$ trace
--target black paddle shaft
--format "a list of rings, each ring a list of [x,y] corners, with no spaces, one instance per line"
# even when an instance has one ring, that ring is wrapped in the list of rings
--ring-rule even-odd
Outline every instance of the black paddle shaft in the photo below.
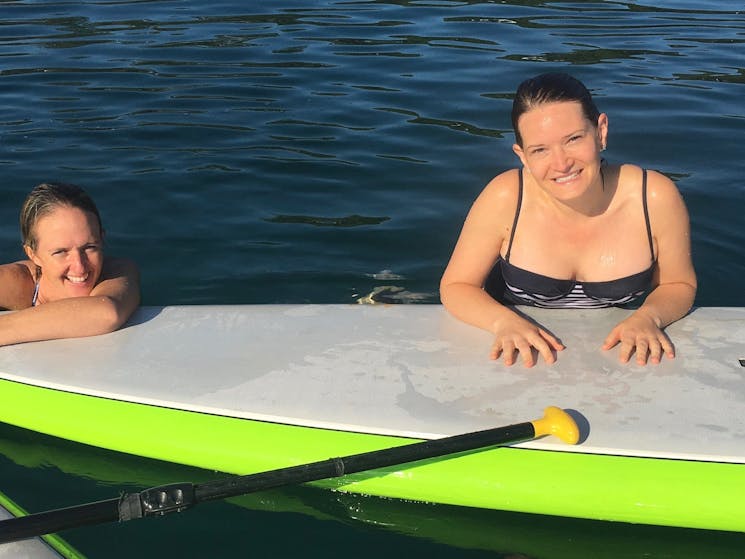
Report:
[[[458,435],[311,463],[200,484],[180,483],[155,487],[138,493],[124,494],[119,498],[91,503],[0,521],[0,544],[83,526],[118,521],[182,511],[200,502],[226,498],[284,486],[322,480],[375,469],[531,439],[535,437],[535,428],[531,422]]]
[[[535,432],[532,423],[525,423],[431,440],[343,457],[232,478],[214,481],[195,486],[195,498],[197,502],[226,498],[278,487],[343,476],[349,474],[438,457],[502,444],[511,443],[534,438]]]

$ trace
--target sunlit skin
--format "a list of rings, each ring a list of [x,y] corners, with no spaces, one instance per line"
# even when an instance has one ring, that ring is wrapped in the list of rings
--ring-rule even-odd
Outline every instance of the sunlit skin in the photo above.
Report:
[[[100,226],[95,215],[74,207],[60,206],[51,213],[40,218],[35,225],[36,248],[25,247],[28,258],[42,270],[39,287],[38,304],[67,298],[88,296],[101,278],[104,261]]]

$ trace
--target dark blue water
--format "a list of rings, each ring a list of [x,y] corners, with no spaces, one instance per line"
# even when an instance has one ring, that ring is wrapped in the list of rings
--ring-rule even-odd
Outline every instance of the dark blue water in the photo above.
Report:
[[[567,70],[586,82],[610,119],[609,158],[660,170],[675,179],[691,211],[694,260],[699,276],[698,305],[745,305],[745,179],[745,14],[738,2],[718,0],[706,2],[390,1],[37,1],[0,2],[0,167],[4,178],[0,196],[0,258],[5,261],[22,258],[16,215],[26,192],[39,181],[60,180],[82,184],[95,196],[104,219],[109,253],[134,257],[142,267],[144,304],[350,302],[386,284],[402,288],[405,302],[436,302],[439,278],[471,201],[493,175],[515,165],[509,119],[512,91],[525,77],[548,70]],[[147,556],[229,556],[253,553],[283,557],[408,555],[464,558],[485,553],[517,557],[734,557],[745,544],[738,536],[527,517],[351,497],[301,487],[251,500],[207,505],[179,517],[119,526],[75,530],[65,535],[91,557]],[[175,478],[206,479],[210,474],[54,441],[0,426],[0,487],[28,509],[39,510],[102,498]]]

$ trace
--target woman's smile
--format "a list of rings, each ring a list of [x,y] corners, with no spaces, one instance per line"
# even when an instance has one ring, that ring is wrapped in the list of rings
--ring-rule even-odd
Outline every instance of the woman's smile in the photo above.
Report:
[[[553,181],[559,184],[563,184],[568,183],[574,180],[580,176],[581,170],[580,171],[576,171],[569,174],[554,178]]]

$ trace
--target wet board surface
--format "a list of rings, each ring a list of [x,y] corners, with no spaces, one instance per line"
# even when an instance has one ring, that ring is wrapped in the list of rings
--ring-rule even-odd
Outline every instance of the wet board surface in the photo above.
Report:
[[[581,416],[584,440],[577,448],[547,439],[524,443],[520,446],[565,451],[745,463],[745,369],[739,361],[745,357],[745,308],[698,308],[666,330],[675,345],[677,357],[657,365],[621,364],[616,349],[604,353],[599,347],[612,327],[631,312],[619,309],[583,310],[521,309],[559,337],[566,346],[552,366],[541,362],[531,369],[487,359],[492,335],[458,321],[438,305],[255,305],[142,307],[124,329],[104,336],[23,344],[0,348],[0,378],[65,391],[221,415],[358,432],[432,438],[538,418],[547,404],[577,411]]]
[[[40,538],[35,538],[6,544],[0,544],[0,559],[59,559],[63,557],[55,551]],[[14,517],[11,513],[0,504],[0,521],[9,519]]]

